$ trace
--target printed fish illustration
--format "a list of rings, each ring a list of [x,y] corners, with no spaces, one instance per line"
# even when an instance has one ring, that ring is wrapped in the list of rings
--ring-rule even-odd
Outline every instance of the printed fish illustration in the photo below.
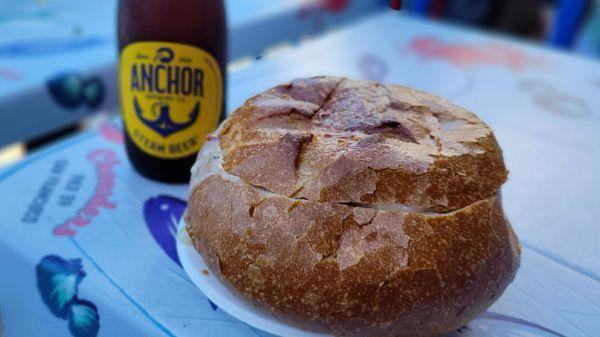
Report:
[[[157,243],[170,258],[181,267],[181,264],[177,253],[176,244],[177,227],[180,220],[184,213],[187,203],[186,201],[172,196],[164,195],[150,198],[144,203],[144,217],[147,227]],[[210,306],[213,311],[217,310],[218,306],[208,299]]]
[[[177,226],[187,206],[186,201],[178,198],[166,195],[158,195],[160,196],[149,198],[144,204],[144,218],[147,226],[154,239],[157,243],[170,258],[179,265],[181,264],[177,254],[176,245]]]
[[[41,260],[36,267],[36,275],[37,285],[43,301],[53,315],[64,320],[68,320],[68,328],[73,337],[96,337],[100,327],[97,307],[90,301],[80,299],[77,297],[79,284],[86,275],[80,259],[73,259],[67,260],[55,255],[48,255]]]
[[[364,79],[375,81],[383,81],[385,78],[389,70],[389,67],[385,60],[378,56],[373,54],[366,54],[361,56],[358,60],[358,67]]]
[[[544,110],[559,116],[572,118],[589,117],[592,113],[591,109],[584,100],[558,88],[548,83],[532,79],[526,79],[519,82],[519,87],[523,89],[523,91],[529,93],[534,103],[539,107]]]
[[[92,76],[87,78],[76,72],[67,72],[65,73],[60,73],[50,78],[47,82],[47,87],[51,97],[62,107],[70,109],[75,109],[85,105],[91,109],[99,107],[103,100],[105,92],[102,80],[96,76]]]
[[[444,60],[458,67],[466,68],[479,65],[494,65],[503,66],[515,72],[519,72],[524,70],[529,67],[545,65],[544,60],[532,58],[519,49],[504,44],[496,43],[472,44],[467,44],[446,42],[434,37],[425,36],[413,39],[408,46],[408,51],[419,56],[424,60],[435,59],[439,59]]]
[[[22,40],[0,44],[0,58],[42,57],[58,54],[63,54],[90,48],[105,44],[108,42],[106,39],[93,36],[88,37],[64,38],[40,38],[36,39]]]

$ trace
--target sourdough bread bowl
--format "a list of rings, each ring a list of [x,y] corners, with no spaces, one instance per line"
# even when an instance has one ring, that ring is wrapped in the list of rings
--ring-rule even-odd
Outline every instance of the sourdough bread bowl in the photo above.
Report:
[[[189,205],[185,218],[189,235],[211,270],[234,292],[256,306],[289,323],[305,329],[347,336],[439,336],[459,328],[491,305],[513,279],[519,264],[519,244],[503,212],[499,190],[507,177],[501,151],[490,128],[473,114],[438,97],[405,87],[333,77],[316,77],[296,80],[270,89],[250,99],[233,113],[205,144],[193,169]]]

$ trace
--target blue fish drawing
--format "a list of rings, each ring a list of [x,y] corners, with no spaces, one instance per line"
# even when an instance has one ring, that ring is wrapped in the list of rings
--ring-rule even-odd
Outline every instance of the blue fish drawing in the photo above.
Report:
[[[100,327],[98,311],[96,305],[89,301],[77,298],[79,284],[86,275],[80,259],[72,259],[68,260],[56,255],[48,255],[41,260],[36,267],[36,277],[38,289],[44,303],[49,309],[53,315],[64,320],[68,320],[68,327],[72,336],[77,337],[96,337]]]
[[[178,198],[166,195],[158,195],[160,196],[149,198],[144,204],[144,218],[148,229],[157,243],[168,256],[176,263],[181,266],[179,258],[177,254],[176,245],[177,226],[187,206],[186,201]]]
[[[97,336],[99,329],[99,319],[96,306],[92,302],[75,298],[71,308],[69,319],[69,330],[74,337],[93,337]]]
[[[144,218],[147,226],[154,239],[164,252],[176,263],[181,267],[181,263],[177,254],[176,245],[177,226],[187,206],[187,201],[172,196],[164,195],[150,198],[144,203]],[[214,311],[218,310],[218,306],[208,299],[210,307]]]
[[[0,58],[44,57],[49,55],[62,54],[82,50],[107,44],[107,40],[103,38],[94,36],[88,37],[77,37],[55,38],[41,38],[8,42],[0,45]]]
[[[85,104],[89,109],[95,109],[99,107],[103,100],[105,94],[104,85],[101,79],[97,76],[93,76],[86,78],[81,74],[77,72],[61,72],[48,79],[47,83],[47,87],[51,97],[61,106],[68,109],[76,109]]]

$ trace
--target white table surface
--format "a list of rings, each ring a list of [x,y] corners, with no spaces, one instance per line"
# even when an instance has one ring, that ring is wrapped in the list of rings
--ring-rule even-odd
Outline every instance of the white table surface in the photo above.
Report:
[[[492,126],[504,151],[510,177],[503,189],[505,210],[523,244],[521,266],[513,283],[491,308],[451,337],[468,336],[596,336],[600,330],[600,262],[598,258],[600,203],[594,193],[599,191],[599,149],[600,65],[595,62],[480,33],[412,19],[398,13],[375,15],[350,27],[311,41],[276,57],[265,59],[230,75],[229,105],[231,109],[253,94],[294,77],[323,74],[365,78],[407,85],[439,94],[476,112]],[[93,336],[269,336],[258,329],[251,328],[214,306],[191,284],[169,247],[175,240],[168,231],[185,207],[187,186],[154,183],[136,174],[126,159],[118,126],[110,124],[57,143],[0,173],[0,310],[5,336],[69,336],[68,320],[53,314],[42,298],[50,290],[39,288],[45,279],[34,271],[56,269],[71,277],[75,270],[87,274],[65,288],[92,307],[100,322]],[[56,231],[74,219],[80,221],[67,236]]]

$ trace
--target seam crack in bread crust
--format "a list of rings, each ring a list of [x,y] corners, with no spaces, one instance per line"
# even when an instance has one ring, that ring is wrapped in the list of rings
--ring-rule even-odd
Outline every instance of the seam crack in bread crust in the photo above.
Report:
[[[460,327],[489,306],[512,280],[519,265],[519,244],[502,210],[499,189],[506,177],[501,151],[488,127],[470,113],[435,97],[406,88],[323,77],[297,80],[255,96],[233,114],[218,131],[220,138],[205,143],[192,171],[189,207],[185,217],[190,237],[212,271],[231,289],[257,307],[301,328],[351,336],[432,336],[447,333]],[[362,102],[372,118],[345,118]],[[382,133],[369,134],[362,129],[347,131],[360,124],[367,129],[383,125]],[[389,113],[388,107],[398,110],[410,110],[416,113]],[[370,94],[360,96],[352,93],[361,90]],[[399,124],[386,124],[392,116]],[[342,111],[339,102],[349,102]],[[408,130],[394,130],[400,124]]]
[[[229,173],[222,168],[222,151],[217,144],[207,146],[211,149],[205,151],[198,157],[207,158],[211,158],[212,165],[219,168],[213,172],[217,172],[224,177],[229,180],[237,182],[242,182],[254,188],[263,195],[272,196],[277,196],[282,197],[299,202],[308,200],[307,198],[281,195],[262,186],[252,184],[242,180],[237,176]],[[336,204],[367,209],[396,211],[416,213],[433,216],[452,213],[471,205],[466,205],[460,209],[456,209],[443,211],[435,211],[399,203],[371,203],[339,202],[329,202]],[[497,194],[495,190],[493,193],[482,198],[487,199]],[[192,185],[198,184],[199,179],[193,179]],[[216,136],[213,141],[207,141],[208,145],[218,139]],[[191,171],[197,171],[201,169],[196,168]],[[295,203],[293,207],[298,206]],[[481,200],[473,201],[474,203]],[[206,153],[210,150],[210,154]],[[202,160],[198,162],[204,163]]]
[[[426,319],[411,313],[411,309],[429,301],[441,305],[453,292],[447,292],[437,299],[427,295],[431,289],[444,289],[453,283],[468,282],[475,274],[484,285],[483,297],[489,298],[500,292],[512,278],[517,261],[502,268],[497,263],[504,263],[507,258],[499,258],[498,254],[508,256],[507,246],[506,229],[502,239],[493,227],[501,213],[498,198],[494,196],[448,213],[424,213],[403,208],[380,210],[375,207],[358,207],[330,202],[317,202],[278,195],[260,187],[254,187],[222,169],[220,149],[217,140],[205,144],[194,169],[189,211],[186,217],[190,233],[196,247],[205,257],[214,274],[218,276],[233,290],[252,300],[253,304],[277,315],[288,322],[313,330],[334,330],[345,334],[367,336],[394,335],[392,327],[404,324],[389,312],[395,310],[397,315],[422,320],[421,327],[427,326]],[[476,260],[475,264],[463,274],[449,271],[443,258],[435,262],[423,262],[431,248],[415,253],[400,253],[404,250],[417,249],[413,240],[422,241],[428,236],[436,235],[435,223],[441,221],[446,226],[451,225],[444,218],[461,217],[470,212],[485,214],[483,224],[499,247],[488,246],[490,253],[482,258],[476,259],[468,253],[467,260]],[[335,286],[347,291],[332,298],[296,278],[286,280],[271,273],[284,264],[298,265],[301,261],[308,264],[301,268],[301,275],[319,273],[319,268],[334,274],[349,275],[336,280]],[[266,224],[264,217],[278,216],[283,219],[297,218],[316,207],[322,212],[316,217],[325,217],[327,224],[312,222],[298,232],[291,232],[288,241],[281,242],[286,235],[276,227],[254,228],[256,224]],[[457,322],[466,323],[473,315],[489,305],[491,300],[475,304],[462,294],[466,298],[452,307],[451,313],[444,313],[449,321],[436,329],[447,327]],[[399,239],[370,247],[368,242],[386,234],[385,229],[373,228],[373,222],[379,216],[387,214],[397,217],[392,223],[401,224]],[[432,287],[427,291],[419,290],[414,295],[406,294],[400,297],[409,304],[396,308],[388,304],[390,293],[395,293],[404,287],[419,287],[420,282],[424,282],[423,287]],[[285,300],[285,295],[291,293],[294,298],[303,298],[302,309],[289,308],[295,301]],[[284,259],[272,251],[283,253],[295,252],[296,258]],[[403,327],[406,336],[419,336],[420,332]],[[217,198],[218,211],[210,211],[211,198]],[[326,233],[326,244],[313,235],[320,231]],[[361,287],[369,280],[376,283],[376,290]],[[219,199],[223,188],[227,191],[228,203]],[[411,235],[403,240],[404,226],[409,226]],[[327,217],[327,209],[337,215],[337,220]],[[361,274],[360,269],[375,275],[375,280],[367,274]],[[382,327],[370,330],[365,327],[374,324]],[[411,283],[392,283],[399,278]],[[427,314],[435,316],[436,312],[432,307]],[[446,235],[437,238],[443,245]],[[326,314],[325,321],[314,318]],[[371,304],[363,307],[358,304],[363,301]],[[462,234],[454,233],[458,243]],[[458,292],[461,287],[455,284],[453,291]],[[382,264],[393,268],[384,271]],[[289,284],[277,287],[274,282]],[[431,223],[424,218],[439,219]],[[493,272],[499,267],[504,273]],[[353,279],[357,279],[358,285],[353,285]],[[237,250],[245,253],[230,254]],[[246,228],[236,228],[245,223]],[[331,306],[327,311],[323,304]],[[214,221],[215,215],[222,220]],[[340,302],[335,307],[336,297]],[[248,272],[240,274],[234,270]],[[230,214],[223,217],[216,214]],[[326,288],[333,292],[331,285]]]

